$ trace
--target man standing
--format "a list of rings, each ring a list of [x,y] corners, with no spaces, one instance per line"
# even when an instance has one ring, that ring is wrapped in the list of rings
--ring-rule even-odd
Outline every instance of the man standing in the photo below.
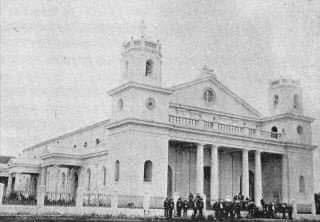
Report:
[[[194,200],[193,203],[193,212],[194,210],[193,214],[193,218],[195,218],[197,215],[197,209],[199,208],[197,208],[199,196],[197,195]]]
[[[193,198],[193,196],[190,192],[189,197],[189,201],[188,205],[189,209],[193,210],[194,211],[195,206]],[[195,216],[193,211],[192,217],[194,217]]]
[[[187,217],[187,213],[189,206],[188,201],[186,198],[183,202],[183,216],[186,217]]]
[[[199,196],[197,202],[197,208],[199,212],[199,218],[202,218],[203,216],[204,201],[203,201],[202,197]]]
[[[169,211],[169,218],[171,219],[173,215],[174,206],[174,202],[172,198],[170,198],[169,203],[168,209]]]
[[[177,213],[177,217],[181,217],[181,213],[183,205],[182,199],[179,197],[176,204]]]
[[[169,199],[167,196],[166,199],[164,201],[164,215],[167,219],[168,215],[169,203]]]

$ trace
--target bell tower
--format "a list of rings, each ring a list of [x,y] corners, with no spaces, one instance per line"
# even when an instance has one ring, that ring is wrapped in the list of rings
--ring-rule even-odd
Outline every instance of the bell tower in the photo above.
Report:
[[[271,81],[269,91],[269,102],[270,114],[275,115],[287,113],[291,113],[303,115],[302,92],[302,90],[300,86],[300,82],[295,80],[282,78],[274,81]]]
[[[123,51],[121,57],[121,63],[122,83],[129,82],[134,82],[156,86],[161,86],[161,57],[162,59],[161,50],[161,45],[158,39],[156,42],[151,40],[145,35],[146,27],[143,21],[140,26],[140,37],[137,38],[131,37],[131,39],[123,44]]]

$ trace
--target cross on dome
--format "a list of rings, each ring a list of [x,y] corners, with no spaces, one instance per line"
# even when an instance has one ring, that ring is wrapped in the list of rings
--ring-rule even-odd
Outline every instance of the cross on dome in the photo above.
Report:
[[[215,77],[214,69],[209,68],[207,65],[204,65],[201,71],[201,75],[204,76],[214,76]]]

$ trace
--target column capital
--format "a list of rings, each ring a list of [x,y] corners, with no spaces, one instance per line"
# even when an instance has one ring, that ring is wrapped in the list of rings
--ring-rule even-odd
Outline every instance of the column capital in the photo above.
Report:
[[[261,154],[263,152],[260,150],[255,150],[255,154]]]
[[[202,146],[202,147],[206,145],[206,143],[201,142],[197,142],[196,145],[198,146]]]

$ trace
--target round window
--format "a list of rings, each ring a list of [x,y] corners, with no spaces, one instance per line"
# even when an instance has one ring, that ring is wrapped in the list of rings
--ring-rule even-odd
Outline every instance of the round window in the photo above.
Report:
[[[297,132],[299,135],[303,134],[303,127],[302,126],[298,126],[297,128]]]
[[[117,103],[118,106],[118,109],[121,110],[123,109],[123,99],[119,99],[118,101],[118,105]]]
[[[146,107],[150,110],[152,110],[155,106],[155,100],[152,98],[148,98],[146,101]]]
[[[206,103],[210,103],[214,102],[215,98],[215,94],[213,90],[210,88],[208,89],[206,89],[203,94],[203,97]]]

